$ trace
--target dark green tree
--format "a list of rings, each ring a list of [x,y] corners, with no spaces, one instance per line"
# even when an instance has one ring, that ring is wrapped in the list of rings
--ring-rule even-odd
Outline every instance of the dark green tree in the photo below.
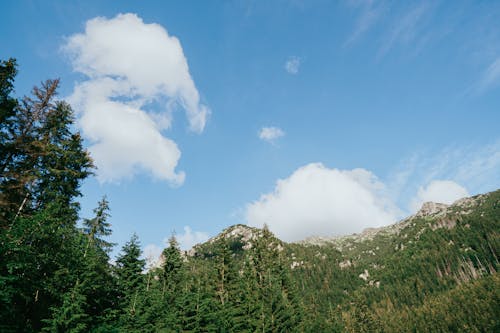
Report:
[[[92,167],[91,159],[83,147],[80,135],[74,132],[72,110],[67,103],[55,100],[59,80],[49,80],[34,88],[31,97],[25,97],[21,102],[10,97],[15,72],[15,61],[1,62],[0,71],[0,102],[1,106],[0,165],[0,288],[0,322],[16,331],[39,331],[42,326],[42,320],[50,317],[51,309],[62,304],[65,293],[74,287],[78,274],[74,267],[82,267],[80,247],[83,239],[77,229],[78,207],[76,200],[81,182],[90,174]]]
[[[179,245],[174,235],[169,238],[168,247],[163,250],[162,255],[163,264],[160,271],[161,291],[161,296],[164,307],[164,322],[163,326],[174,331],[181,329],[181,316],[179,303],[180,303],[183,297],[183,293],[186,292],[185,268]]]
[[[82,139],[79,133],[74,133],[72,127],[74,121],[71,107],[63,101],[55,101],[59,80],[46,80],[40,88],[34,87],[32,93],[33,97],[26,97],[11,110],[5,112],[6,116],[2,120],[2,141],[0,145],[5,148],[0,152],[0,158],[2,171],[0,181],[1,211],[2,225],[11,226],[20,215],[28,215],[47,204],[58,201],[69,208],[73,213],[75,220],[78,206],[74,199],[80,195],[79,188],[81,182],[91,173],[92,163],[87,151],[82,147]]]
[[[140,297],[140,293],[144,291],[144,278],[143,271],[145,267],[145,260],[140,258],[142,253],[137,235],[133,234],[131,238],[122,248],[121,252],[116,261],[116,273],[118,281],[118,286],[120,294],[120,306],[122,310],[122,322],[125,327],[132,328],[137,327],[138,323],[138,316],[136,316],[140,309],[138,307]]]
[[[85,219],[83,222],[84,227],[83,230],[88,238],[88,243],[87,247],[96,246],[102,250],[107,253],[111,250],[114,244],[111,243],[105,240],[104,237],[110,236],[112,232],[111,228],[111,224],[107,221],[110,216],[110,212],[109,203],[106,197],[103,197],[101,201],[98,203],[98,207],[94,211],[95,216],[91,219]]]
[[[86,297],[82,294],[81,286],[78,282],[73,288],[64,294],[63,298],[63,302],[61,306],[53,308],[52,318],[44,321],[46,325],[43,330],[45,332],[69,332],[74,333],[87,332],[89,331],[88,327],[89,317],[85,310],[87,306],[86,301]]]

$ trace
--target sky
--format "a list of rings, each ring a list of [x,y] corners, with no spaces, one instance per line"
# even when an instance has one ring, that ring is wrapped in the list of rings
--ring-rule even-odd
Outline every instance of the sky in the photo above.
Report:
[[[330,236],[360,232],[365,228],[387,225],[417,211],[424,201],[448,202],[500,188],[500,5],[499,1],[298,1],[13,1],[2,1],[0,15],[0,59],[16,58],[19,65],[15,96],[28,95],[33,86],[49,78],[61,78],[59,97],[71,103],[76,115],[75,130],[80,131],[98,169],[82,186],[81,217],[91,217],[93,208],[105,194],[110,202],[113,231],[112,239],[118,249],[136,232],[148,257],[157,255],[173,232],[184,249],[218,234],[222,229],[237,223],[260,227],[265,224],[284,241],[296,241],[313,235]]]

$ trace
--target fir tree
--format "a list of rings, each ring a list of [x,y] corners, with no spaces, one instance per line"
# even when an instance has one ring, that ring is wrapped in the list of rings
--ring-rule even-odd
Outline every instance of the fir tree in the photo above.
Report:
[[[122,248],[122,250],[116,261],[116,271],[120,293],[120,305],[122,309],[122,321],[126,327],[136,327],[137,323],[138,302],[140,294],[144,288],[144,277],[142,273],[145,266],[145,260],[140,258],[141,254],[140,244],[137,235],[133,234],[131,238]]]

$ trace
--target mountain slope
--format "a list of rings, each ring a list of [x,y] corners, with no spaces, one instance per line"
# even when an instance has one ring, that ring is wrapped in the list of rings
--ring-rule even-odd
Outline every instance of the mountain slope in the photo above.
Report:
[[[471,299],[465,303],[456,301],[464,292],[485,298],[483,302],[478,302],[484,307],[477,316],[485,316],[484,326],[476,329],[489,331],[499,325],[498,320],[489,321],[500,316],[498,261],[500,218],[500,190],[461,200],[450,206],[426,204],[421,211],[397,224],[376,230],[370,230],[359,235],[328,239],[314,239],[288,246],[301,255],[300,261],[307,263],[299,269],[293,269],[297,281],[304,281],[304,296],[313,304],[317,298],[323,302],[317,307],[323,317],[328,318],[334,314],[330,308],[332,304],[337,304],[345,326],[355,331],[362,329],[355,325],[361,320],[374,321],[387,331],[410,330],[416,322],[432,313],[446,317],[455,316],[455,320],[474,331],[465,312],[446,313],[444,309],[449,308],[450,304],[468,304],[472,312],[477,300]],[[419,327],[434,331],[442,328],[435,322],[422,320]],[[392,318],[405,318],[395,327]],[[338,251],[334,256],[325,254],[333,249]],[[325,280],[319,289],[320,277]],[[359,314],[361,308],[365,313]],[[409,316],[415,320],[409,321]]]
[[[500,190],[490,193],[460,200],[449,206],[440,204],[426,203],[418,213],[393,225],[377,229],[369,229],[360,234],[335,238],[310,238],[301,242],[287,244],[274,237],[269,238],[268,247],[278,249],[290,272],[305,311],[311,319],[304,325],[313,331],[404,331],[415,329],[435,331],[444,330],[493,331],[499,329],[500,307],[500,286],[498,252],[500,245]],[[224,243],[229,244],[233,258],[239,265],[252,256],[251,247],[263,235],[261,230],[241,225],[236,225],[228,228],[206,243],[196,246],[190,253],[193,257],[210,262],[216,255],[214,249]]]

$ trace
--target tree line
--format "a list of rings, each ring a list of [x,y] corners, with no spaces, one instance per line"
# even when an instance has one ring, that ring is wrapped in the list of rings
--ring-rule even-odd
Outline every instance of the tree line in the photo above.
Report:
[[[241,238],[223,237],[197,248],[194,256],[180,250],[174,235],[163,251],[159,267],[146,267],[138,237],[133,234],[112,263],[110,255],[115,245],[111,243],[110,204],[105,197],[98,202],[91,218],[82,219],[79,214],[80,184],[96,170],[74,123],[74,115],[70,105],[56,98],[59,80],[47,80],[24,98],[14,98],[14,83],[17,72],[16,60],[10,59],[0,63],[0,332],[309,332],[500,331],[500,283],[498,272],[500,190],[490,194],[478,208],[468,215],[455,215],[456,227],[451,230],[429,228],[433,221],[421,217],[394,236],[379,236],[341,252],[332,246],[284,244],[265,227],[247,248]],[[358,276],[366,269],[371,277],[366,281]],[[341,266],[348,260],[353,265]]]

